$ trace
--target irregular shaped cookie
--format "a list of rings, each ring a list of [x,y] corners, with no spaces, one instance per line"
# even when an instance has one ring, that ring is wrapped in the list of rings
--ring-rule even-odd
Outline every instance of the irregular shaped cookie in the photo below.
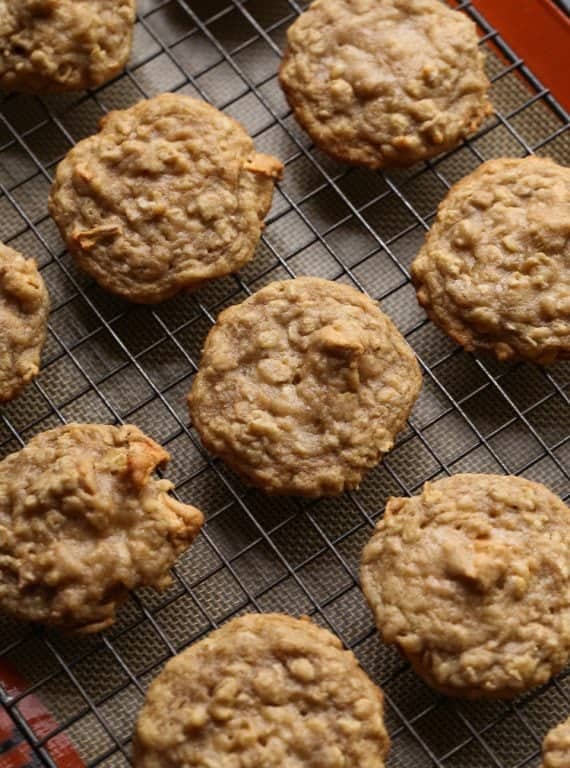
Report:
[[[180,94],[163,94],[125,110],[111,113],[102,120],[100,133],[80,142],[59,165],[50,197],[50,211],[77,263],[103,287],[133,302],[152,303],[167,299],[183,289],[197,288],[204,281],[236,271],[251,259],[260,236],[263,219],[270,208],[274,184],[283,167],[274,157],[256,153],[251,139],[240,124],[204,102]]]
[[[528,157],[524,159],[501,159],[488,161],[453,187],[440,205],[436,221],[412,266],[412,276],[420,303],[434,322],[456,341],[470,351],[494,353],[500,360],[521,359],[544,364],[570,357],[570,170],[546,158]]]
[[[568,719],[549,731],[544,740],[543,745],[543,757],[542,768],[568,768],[570,765],[570,717]]]
[[[413,352],[394,325],[370,298],[350,287],[321,279],[309,277],[272,283],[242,303],[224,311],[207,337],[200,367],[188,399],[192,420],[207,448],[224,459],[243,479],[271,493],[311,496],[334,495],[358,486],[365,471],[379,462],[381,456],[392,448],[396,434],[403,428],[421,387],[421,374]]]
[[[239,768],[281,768],[286,765],[301,768],[382,768],[390,743],[383,722],[383,695],[366,675],[351,652],[343,650],[340,641],[329,632],[306,619],[302,620],[279,614],[257,615],[250,614],[233,620],[170,661],[151,686],[137,724],[134,748],[134,765],[138,768]]]
[[[409,498],[392,498],[363,552],[361,572],[362,587],[375,616],[380,633],[386,642],[395,643],[425,681],[445,694],[473,698],[507,698],[544,683],[568,663],[570,653],[570,509],[544,486],[519,477],[465,474],[426,484],[420,496]]]
[[[0,88],[36,93],[73,91],[97,87],[119,74],[125,66],[130,54],[135,15],[135,0],[3,0],[0,6]]]
[[[0,402],[11,400],[19,394],[23,387],[39,373],[41,351],[46,337],[47,321],[49,310],[49,299],[46,287],[34,261],[23,257],[20,253],[0,243],[0,326],[2,330],[0,337]]]
[[[372,168],[410,165],[453,148],[466,136],[476,130],[492,109],[487,97],[489,82],[484,72],[484,57],[479,48],[475,25],[465,15],[453,11],[437,0],[315,0],[287,31],[288,43],[280,73],[280,81],[296,118],[318,146],[339,160]]]
[[[20,620],[46,623],[77,632],[96,632],[113,624],[117,607],[128,597],[128,590],[144,585],[164,589],[171,581],[168,569],[197,536],[204,518],[197,509],[180,503],[166,493],[173,487],[169,481],[153,479],[152,475],[157,466],[169,460],[169,454],[134,426],[117,427],[91,424],[69,424],[37,435],[23,449],[0,462],[0,610]]]

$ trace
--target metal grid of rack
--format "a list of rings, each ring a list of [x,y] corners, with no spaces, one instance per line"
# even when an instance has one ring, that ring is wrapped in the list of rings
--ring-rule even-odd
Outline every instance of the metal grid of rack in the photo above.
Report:
[[[407,170],[376,174],[339,165],[314,148],[292,118],[276,80],[287,27],[308,3],[286,0],[139,0],[134,52],[127,73],[96,92],[53,98],[6,96],[0,106],[0,238],[38,260],[51,293],[52,311],[42,373],[24,395],[0,413],[0,456],[17,449],[34,434],[66,421],[134,422],[167,448],[174,458],[165,473],[175,481],[178,497],[203,508],[209,523],[175,569],[173,586],[161,595],[145,589],[130,598],[114,628],[99,637],[79,640],[0,619],[0,705],[13,723],[15,739],[29,743],[30,767],[128,766],[133,723],[147,686],[170,657],[231,617],[250,610],[305,613],[336,632],[385,691],[392,746],[389,767],[529,768],[538,765],[540,743],[546,730],[570,713],[570,676],[564,673],[545,687],[512,702],[477,703],[448,700],[428,690],[393,650],[381,645],[357,584],[359,553],[389,496],[415,493],[425,481],[460,471],[512,472],[544,482],[566,500],[570,494],[570,364],[548,368],[503,365],[463,353],[426,320],[410,286],[408,269],[446,189],[484,160],[503,155],[545,154],[567,164],[570,158],[568,119],[562,109],[468,1],[454,4],[477,22],[485,49],[496,113],[475,136],[449,154]],[[417,353],[425,376],[422,395],[394,451],[368,476],[359,492],[321,501],[270,499],[246,487],[222,464],[205,454],[188,420],[184,398],[196,370],[201,345],[218,312],[273,280],[311,273],[354,285],[380,300]],[[214,282],[191,297],[181,297],[154,308],[133,307],[102,292],[74,268],[47,213],[46,196],[56,164],[74,142],[94,132],[100,115],[166,89],[201,96],[240,120],[254,136],[259,149],[278,155],[286,166],[255,260],[238,275]]]

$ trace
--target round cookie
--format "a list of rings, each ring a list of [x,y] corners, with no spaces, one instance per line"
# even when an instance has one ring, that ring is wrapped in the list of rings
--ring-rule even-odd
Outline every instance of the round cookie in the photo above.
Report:
[[[316,145],[340,161],[376,169],[391,166],[407,166],[449,150],[477,128],[492,109],[486,95],[490,84],[484,72],[484,57],[479,48],[475,25],[463,14],[453,11],[438,0],[316,0],[288,29],[286,49],[280,73],[280,81],[295,116]]]
[[[134,426],[117,427],[91,424],[69,424],[37,435],[23,449],[0,462],[0,610],[17,619],[54,625],[69,631],[87,633],[99,631],[113,624],[117,607],[128,597],[128,590],[144,585],[164,589],[172,581],[168,571],[178,556],[195,539],[204,518],[197,509],[180,503],[166,493],[173,487],[169,481],[152,478],[154,470],[169,459],[169,454]]]
[[[243,302],[222,312],[206,340],[201,363],[188,398],[192,420],[208,450],[222,458],[248,482],[270,493],[312,496],[335,495],[358,486],[365,471],[375,465],[393,445],[396,434],[403,428],[421,387],[421,375],[414,353],[394,325],[370,298],[351,287],[318,278],[304,277],[270,284]]]
[[[412,276],[420,303],[438,326],[469,351],[493,353],[500,360],[525,360],[543,364],[570,357],[570,170],[546,158],[529,157],[522,159],[501,159],[488,161],[453,187],[439,207],[437,218],[412,266]]]
[[[568,719],[549,731],[543,742],[543,760],[541,768],[568,768],[570,765],[570,717]]]
[[[468,698],[508,698],[547,681],[567,664],[570,657],[570,543],[570,509],[543,485],[513,476],[464,474],[426,484],[418,497],[391,499],[362,555],[361,582],[384,642],[395,643],[425,682],[443,693]]]
[[[25,385],[39,373],[41,352],[46,336],[49,301],[47,289],[34,261],[30,259],[25,259],[21,254],[9,247],[0,243],[0,326],[2,330],[0,337],[0,402],[9,401],[18,395]]]
[[[50,211],[78,265],[108,290],[133,302],[154,303],[169,298],[181,290],[196,288],[205,281],[234,272],[252,259],[272,197],[274,183],[283,169],[280,161],[270,156],[256,153],[251,139],[239,123],[202,101],[178,94],[163,94],[124,110],[110,113],[102,120],[100,132],[76,145],[59,165],[50,196]]]
[[[135,15],[135,0],[3,0],[0,9],[0,88],[35,93],[74,91],[96,87],[110,80],[122,71],[130,54]]]
[[[390,743],[383,722],[383,695],[364,673],[353,654],[344,650],[336,637],[311,622],[277,614],[259,615],[250,614],[233,620],[171,660],[150,687],[137,724],[134,743],[134,764],[136,768],[238,768],[281,768],[286,765],[302,768],[382,768]]]

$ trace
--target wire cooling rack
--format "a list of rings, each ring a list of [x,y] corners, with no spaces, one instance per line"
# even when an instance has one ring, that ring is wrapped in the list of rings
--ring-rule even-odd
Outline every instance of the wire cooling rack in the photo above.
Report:
[[[11,735],[0,747],[0,768],[129,766],[131,731],[146,688],[169,657],[234,615],[252,610],[306,613],[338,634],[385,691],[392,748],[388,765],[403,768],[519,768],[538,765],[540,741],[548,728],[570,714],[570,676],[563,673],[549,685],[513,702],[481,703],[450,701],[427,688],[392,649],[381,645],[357,583],[359,554],[389,496],[415,493],[426,480],[461,471],[517,473],[545,483],[567,500],[570,490],[570,364],[559,364],[547,370],[525,365],[508,366],[466,355],[428,322],[416,302],[407,270],[448,187],[490,157],[536,153],[569,164],[568,116],[468,1],[455,4],[477,22],[486,55],[496,113],[473,138],[446,156],[411,169],[378,174],[339,165],[314,148],[292,118],[276,80],[286,29],[306,4],[289,0],[139,0],[134,53],[127,73],[96,92],[55,98],[5,97],[0,106],[0,239],[38,260],[51,295],[50,331],[40,378],[18,399],[1,410],[0,455],[19,449],[32,435],[66,421],[133,422],[167,447],[173,457],[166,474],[175,481],[178,497],[203,508],[209,523],[175,570],[173,586],[163,595],[142,589],[126,604],[115,627],[101,636],[80,640],[0,620],[0,726]],[[367,476],[360,491],[332,500],[271,499],[243,485],[224,465],[206,455],[188,421],[185,402],[206,333],[222,308],[241,300],[270,281],[300,274],[315,274],[357,286],[381,301],[419,356],[425,385],[408,427],[387,459]],[[47,213],[46,198],[55,166],[74,142],[94,132],[100,115],[168,89],[201,96],[240,120],[254,136],[259,150],[277,154],[287,165],[255,260],[237,276],[216,281],[190,298],[181,297],[155,308],[132,307],[98,289],[73,266]]]

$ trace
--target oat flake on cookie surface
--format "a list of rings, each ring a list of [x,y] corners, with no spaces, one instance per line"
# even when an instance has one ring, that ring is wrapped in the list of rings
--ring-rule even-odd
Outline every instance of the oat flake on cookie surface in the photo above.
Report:
[[[9,247],[0,243],[0,326],[2,330],[0,337],[0,403],[15,398],[23,388],[28,383],[39,373],[41,352],[46,336],[49,307],[49,299],[46,287],[34,260],[26,259],[23,255]]]
[[[570,357],[570,170],[546,158],[529,157],[522,159],[501,158],[487,162],[453,186],[439,207],[437,218],[412,266],[412,276],[420,303],[434,322],[469,351],[492,353],[501,360],[524,360],[545,364]]]
[[[135,17],[135,0],[0,0],[0,87],[4,89],[36,93],[74,91],[100,86],[120,73],[124,68],[130,54]]]
[[[0,462],[0,610],[15,619],[50,624],[70,632],[96,632],[113,624],[116,610],[127,597],[129,590],[142,586],[166,587],[172,582],[168,570],[198,534],[203,521],[203,515],[194,507],[180,503],[167,493],[173,486],[168,480],[153,478],[154,469],[169,460],[169,454],[136,427],[128,425],[118,427],[93,424],[69,424],[38,434],[20,451],[10,455]]]
[[[138,303],[155,303],[174,296],[178,291],[196,289],[206,281],[238,270],[252,258],[271,202],[274,184],[283,168],[278,159],[256,152],[251,138],[239,123],[203,101],[179,94],[163,94],[123,110],[110,113],[102,121],[99,133],[78,143],[59,164],[50,196],[50,211],[78,265],[107,290]]]
[[[403,427],[421,388],[421,375],[414,353],[392,322],[370,298],[351,287],[314,277],[306,277],[271,283],[240,304],[223,311],[206,339],[200,367],[188,399],[192,420],[207,448],[221,457],[248,482],[270,493],[312,496],[335,495],[358,486],[366,470],[374,466],[393,445],[396,435]]]
[[[509,698],[547,681],[566,666],[570,657],[570,509],[545,486],[519,477],[475,474],[460,474],[425,485],[420,495],[410,498],[392,498],[363,552],[361,570],[362,586],[384,642],[395,643],[427,683],[446,694],[470,698]]]
[[[570,716],[568,719],[549,731],[543,742],[542,757],[543,760],[541,768],[568,768],[570,765]]]
[[[343,650],[340,641],[328,631],[307,620],[276,614],[255,615],[249,614],[233,620],[172,659],[150,687],[137,724],[134,743],[134,765],[138,768],[383,768],[389,741],[383,721],[383,695],[366,675],[351,652]]]
[[[280,73],[281,83],[296,118],[319,147],[341,161],[373,168],[410,165],[450,149],[475,130],[492,110],[486,94],[490,85],[484,71],[484,57],[479,48],[475,24],[463,14],[452,10],[439,0],[316,0],[288,29],[287,45]]]

